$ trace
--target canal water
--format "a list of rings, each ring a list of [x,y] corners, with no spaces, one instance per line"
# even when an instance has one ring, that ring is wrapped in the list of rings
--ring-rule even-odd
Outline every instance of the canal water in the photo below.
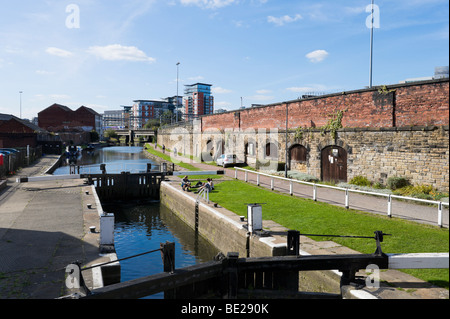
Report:
[[[115,214],[115,246],[117,257],[121,259],[154,250],[160,248],[160,243],[175,242],[175,268],[181,268],[212,260],[218,254],[218,250],[177,217],[166,207],[158,202],[123,201],[111,203],[102,203],[104,212]],[[157,164],[146,157],[142,147],[112,147],[96,150],[93,155],[83,154],[76,164],[82,166],[81,173],[100,173],[100,164],[106,164],[107,173],[119,173],[123,171],[129,171],[133,172],[146,171],[147,163]],[[163,265],[160,251],[142,256],[121,261],[121,278],[122,282],[163,272]],[[63,166],[54,171],[55,175],[69,174],[69,167]],[[163,292],[147,298],[163,299]]]

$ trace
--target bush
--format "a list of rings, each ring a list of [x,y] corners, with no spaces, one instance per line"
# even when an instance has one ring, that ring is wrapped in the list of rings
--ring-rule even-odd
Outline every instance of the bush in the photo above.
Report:
[[[414,186],[410,185],[396,190],[394,194],[403,196],[412,197],[430,200],[440,200],[448,196],[448,194],[440,192],[431,186],[429,185],[418,185]]]
[[[363,176],[355,176],[355,177],[351,179],[350,184],[356,185],[359,186],[371,186],[372,183],[365,177]]]
[[[387,187],[392,190],[394,190],[402,188],[410,185],[408,179],[401,177],[389,177],[387,181]]]

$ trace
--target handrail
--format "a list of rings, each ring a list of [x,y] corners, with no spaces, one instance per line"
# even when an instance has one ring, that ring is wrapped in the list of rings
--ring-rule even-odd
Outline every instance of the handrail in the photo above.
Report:
[[[196,199],[196,203],[197,203],[201,200],[199,199],[202,198],[209,204],[209,189],[208,189],[205,187],[200,190]]]
[[[237,174],[238,171],[242,171],[245,172],[245,182],[249,181],[248,180],[248,173],[252,173],[257,175],[257,185],[259,186],[260,183],[259,176],[265,176],[271,178],[271,189],[274,190],[274,179],[282,180],[290,182],[290,195],[293,195],[293,182],[306,185],[313,186],[313,200],[317,202],[317,187],[320,187],[334,189],[346,192],[345,201],[345,206],[348,210],[349,206],[349,192],[358,193],[369,195],[384,197],[388,197],[388,209],[387,214],[390,218],[392,215],[392,199],[395,198],[405,200],[413,201],[422,202],[434,205],[438,205],[438,226],[442,227],[443,222],[442,221],[443,217],[442,210],[442,206],[449,206],[449,203],[440,201],[428,200],[410,197],[408,197],[390,194],[385,194],[373,192],[358,190],[353,189],[315,183],[311,182],[307,182],[298,180],[269,174],[250,170],[237,167],[233,167],[235,168],[235,179],[238,179]]]

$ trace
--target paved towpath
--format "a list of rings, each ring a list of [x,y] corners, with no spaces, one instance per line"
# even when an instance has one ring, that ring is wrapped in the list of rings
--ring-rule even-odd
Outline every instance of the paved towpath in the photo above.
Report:
[[[392,217],[404,219],[411,221],[438,226],[438,209],[437,205],[426,205],[392,199]],[[366,212],[387,216],[388,206],[388,201],[387,197],[367,195],[349,192],[349,208]],[[345,207],[345,192],[334,189],[318,187],[317,194],[317,201],[323,202],[338,206]],[[299,197],[313,199],[313,187],[305,184],[293,183],[293,195]],[[289,193],[290,189],[290,182],[278,179],[274,179],[274,190],[285,193]],[[220,167],[201,163],[189,163],[192,165],[203,170],[224,170]],[[449,207],[443,205],[443,217],[442,226],[448,228],[449,226]],[[271,189],[271,178],[266,176],[260,175],[260,186]],[[233,178],[235,177],[235,168],[225,168],[226,176]],[[257,181],[256,174],[248,173],[248,182],[256,185]],[[245,173],[238,170],[238,180],[245,180]]]
[[[57,298],[64,294],[65,282],[65,267],[75,261],[84,261],[98,257],[98,246],[96,242],[97,238],[87,239],[85,226],[86,210],[85,200],[90,200],[85,192],[86,185],[80,180],[51,181],[26,183],[21,184],[15,182],[16,176],[8,178],[7,188],[0,193],[0,299],[50,299]],[[33,176],[42,175],[59,157],[48,155],[42,158],[29,167],[22,169],[19,175],[26,176]]]

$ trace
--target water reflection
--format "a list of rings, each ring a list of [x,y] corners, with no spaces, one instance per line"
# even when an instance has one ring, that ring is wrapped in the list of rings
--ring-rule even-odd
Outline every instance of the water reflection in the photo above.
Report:
[[[109,147],[96,150],[91,154],[84,150],[80,159],[78,160],[76,165],[82,166],[80,173],[89,173],[96,174],[101,173],[100,164],[106,164],[106,169],[108,173],[120,173],[124,171],[133,172],[131,173],[145,172],[147,168],[147,163],[157,164],[145,155],[142,147]],[[69,174],[70,172],[69,166],[65,165],[55,170],[54,175],[62,175]]]
[[[168,242],[175,242],[175,268],[181,268],[212,260],[217,255],[218,250],[203,238],[197,234],[166,207],[158,203],[140,204],[128,203],[103,204],[104,211],[115,214],[115,242],[116,252],[119,259],[139,254],[160,248],[160,243]],[[126,281],[163,272],[163,265],[160,252],[153,253],[130,259],[121,261],[121,280]],[[152,298],[163,298],[163,294],[152,295]]]

